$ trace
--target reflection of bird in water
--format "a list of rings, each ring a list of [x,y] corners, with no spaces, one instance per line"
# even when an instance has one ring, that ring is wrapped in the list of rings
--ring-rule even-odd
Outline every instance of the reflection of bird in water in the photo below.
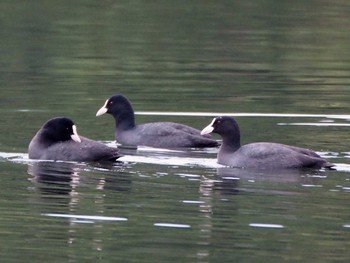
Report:
[[[250,191],[257,192],[275,193],[284,194],[295,194],[295,186],[306,185],[319,185],[321,180],[325,177],[326,171],[310,169],[287,169],[263,171],[256,171],[237,168],[223,167],[217,169],[217,176],[215,182],[214,189],[219,191],[224,194],[238,194],[241,192],[246,192]],[[266,186],[268,187],[264,189],[259,189],[252,187],[245,187],[247,183]],[[272,182],[275,187],[276,184],[281,185],[281,189],[271,189]],[[284,190],[282,189],[291,189],[289,190]]]
[[[79,176],[79,170],[74,163],[58,162],[36,162],[28,165],[28,173],[33,176],[32,181],[36,183],[37,188],[41,190],[42,195],[43,194],[68,195],[72,189],[72,184],[73,178]]]
[[[131,180],[124,174],[119,172],[123,168],[110,164],[98,164],[98,166],[90,167],[84,164],[64,162],[48,162],[44,161],[42,162],[37,162],[29,164],[28,169],[28,173],[33,176],[32,181],[36,184],[36,188],[40,191],[43,196],[48,196],[49,194],[51,199],[55,195],[72,195],[72,191],[77,191],[78,186],[84,181],[84,184],[93,185],[92,187],[99,190],[106,189],[117,191],[129,191],[131,186]],[[84,173],[89,173],[85,177]]]

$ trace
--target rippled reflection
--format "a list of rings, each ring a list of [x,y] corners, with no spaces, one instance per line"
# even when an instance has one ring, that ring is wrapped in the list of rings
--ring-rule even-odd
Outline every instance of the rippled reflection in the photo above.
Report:
[[[349,110],[350,26],[348,1],[250,1],[64,1],[1,1],[1,38],[0,169],[1,177],[0,206],[1,262],[112,262],[349,262],[349,215],[350,187]],[[34,162],[26,157],[28,143],[43,121],[53,117],[65,115],[73,118],[83,135],[109,144],[114,138],[114,124],[111,118],[95,119],[95,113],[103,100],[115,93],[123,93],[133,101],[137,122],[170,121],[183,123],[201,129],[216,115],[232,115],[238,118],[245,142],[272,141],[313,149],[336,164],[336,171],[308,170],[251,173],[243,169],[226,168],[216,163],[217,149],[166,150],[143,148],[125,150],[121,162],[109,166],[82,163]]]

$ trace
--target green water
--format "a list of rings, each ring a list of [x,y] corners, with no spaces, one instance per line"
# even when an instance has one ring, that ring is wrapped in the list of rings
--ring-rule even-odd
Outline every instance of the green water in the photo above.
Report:
[[[349,134],[350,68],[349,1],[150,1],[5,1],[1,1],[0,60],[0,171],[2,189],[0,193],[0,262],[348,262],[350,257],[350,214],[348,209],[350,186]],[[299,171],[251,174],[241,170],[225,169],[215,164],[216,149],[180,151],[162,151],[143,147],[138,151],[125,151],[120,163],[109,166],[94,164],[34,163],[26,158],[28,143],[39,127],[51,117],[66,115],[74,120],[81,135],[109,143],[114,140],[114,125],[111,116],[94,117],[96,112],[108,97],[116,93],[122,93],[128,96],[137,112],[156,112],[149,115],[137,114],[137,123],[165,120],[184,123],[202,130],[216,113],[251,113],[237,117],[242,131],[242,142],[273,141],[314,149],[337,165],[338,171]],[[179,112],[202,113],[197,116],[183,116]],[[272,113],[280,116],[261,116],[256,113]],[[324,116],[339,113],[339,118]],[[299,114],[314,114],[310,118]]]

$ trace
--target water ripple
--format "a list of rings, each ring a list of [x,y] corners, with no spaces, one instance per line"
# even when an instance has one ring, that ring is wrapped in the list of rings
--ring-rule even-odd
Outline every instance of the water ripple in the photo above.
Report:
[[[175,228],[191,228],[191,226],[186,224],[181,224],[165,223],[154,223],[154,226],[162,227]]]
[[[263,228],[284,228],[284,226],[279,224],[271,224],[255,223],[251,223],[248,225],[252,227]]]
[[[289,117],[302,118],[320,118],[339,119],[350,120],[350,115],[342,114],[305,114],[283,113],[234,113],[220,112],[216,113],[210,112],[168,112],[146,111],[136,111],[135,114],[142,115],[146,115],[169,116],[194,116],[211,117],[222,116],[245,117],[284,117],[291,118]]]
[[[128,219],[127,218],[119,217],[112,217],[102,216],[84,215],[80,215],[62,214],[49,213],[45,214],[41,214],[44,216],[53,217],[65,218],[76,219],[92,221],[128,221]]]

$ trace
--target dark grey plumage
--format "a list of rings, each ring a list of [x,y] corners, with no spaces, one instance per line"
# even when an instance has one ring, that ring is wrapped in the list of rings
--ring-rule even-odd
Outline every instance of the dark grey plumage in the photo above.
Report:
[[[54,160],[86,162],[107,161],[114,161],[120,157],[121,157],[117,148],[108,147],[108,146],[104,144],[78,135],[73,121],[65,117],[58,117],[49,120],[42,126],[30,142],[28,149],[28,154],[30,159]]]
[[[213,120],[209,125],[202,130],[201,134],[207,134],[213,132],[218,134],[222,137],[223,142],[218,153],[218,163],[229,166],[235,167],[261,169],[272,169],[295,168],[330,168],[334,166],[334,164],[329,163],[312,150],[276,143],[264,142],[252,143],[241,146],[240,137],[240,130],[238,124],[234,118],[226,116],[214,118]]]
[[[202,136],[199,130],[186,125],[170,122],[156,122],[137,125],[135,121],[134,111],[130,102],[124,95],[115,95],[108,99],[102,107],[98,111],[95,116],[99,116],[106,113],[112,114],[116,122],[116,128],[115,139],[120,143],[124,145],[135,146],[141,145],[162,148],[200,147],[215,147],[219,146],[219,143],[208,136]]]

